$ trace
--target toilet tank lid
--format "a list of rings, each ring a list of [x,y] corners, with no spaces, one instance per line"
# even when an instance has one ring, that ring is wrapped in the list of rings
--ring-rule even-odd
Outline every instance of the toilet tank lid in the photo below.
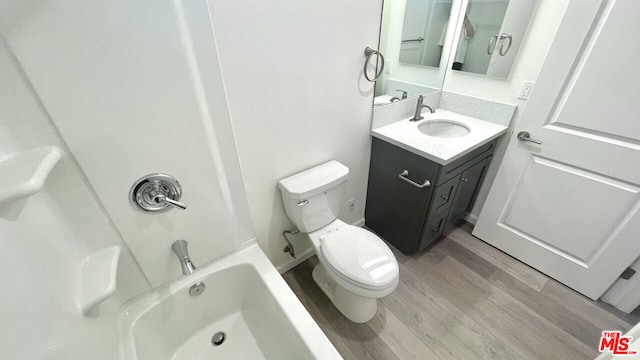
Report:
[[[279,181],[278,185],[283,194],[293,199],[304,199],[327,190],[346,180],[349,173],[349,169],[337,161],[333,160],[328,162],[288,177]]]

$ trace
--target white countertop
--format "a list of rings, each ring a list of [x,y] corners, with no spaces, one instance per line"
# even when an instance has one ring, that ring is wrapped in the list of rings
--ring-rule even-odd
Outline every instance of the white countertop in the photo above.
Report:
[[[426,119],[414,122],[404,119],[370,131],[373,136],[442,165],[446,165],[503,134],[507,131],[507,127],[486,121],[466,116],[438,108],[435,113],[422,113]],[[418,125],[431,120],[449,120],[463,124],[470,129],[470,133],[460,137],[450,138],[440,138],[427,135],[418,130]]]

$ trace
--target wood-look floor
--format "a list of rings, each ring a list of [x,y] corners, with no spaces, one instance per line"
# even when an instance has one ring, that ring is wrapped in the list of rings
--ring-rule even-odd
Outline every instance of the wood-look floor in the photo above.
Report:
[[[636,314],[627,315],[604,303],[594,302],[472,236],[468,224],[456,229],[430,249],[413,256],[406,256],[392,247],[400,266],[400,281],[396,290],[390,295],[380,300],[376,317],[367,324],[355,324],[346,319],[338,312],[312,279],[311,272],[318,260],[315,256],[283,275],[284,278],[331,341],[345,359],[382,359],[592,359],[598,355],[597,348],[602,330],[628,330],[640,320],[640,316]]]

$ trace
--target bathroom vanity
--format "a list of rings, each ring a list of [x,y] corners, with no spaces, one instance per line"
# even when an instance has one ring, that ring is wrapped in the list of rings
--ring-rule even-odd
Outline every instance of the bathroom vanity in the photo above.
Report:
[[[498,137],[506,131],[506,127],[440,110],[419,123],[404,120],[373,130],[372,148],[365,217],[367,226],[405,254],[411,254],[424,249],[446,231],[465,217],[472,208],[492,158]],[[458,135],[454,133],[425,135],[422,131],[431,123],[442,122],[442,116],[468,129],[466,134]]]

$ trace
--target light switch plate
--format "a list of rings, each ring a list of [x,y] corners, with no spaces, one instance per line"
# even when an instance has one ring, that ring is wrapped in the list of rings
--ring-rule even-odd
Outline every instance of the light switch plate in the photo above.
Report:
[[[384,71],[386,74],[391,74],[393,70],[394,65],[394,61],[392,60],[385,60],[385,64]]]

